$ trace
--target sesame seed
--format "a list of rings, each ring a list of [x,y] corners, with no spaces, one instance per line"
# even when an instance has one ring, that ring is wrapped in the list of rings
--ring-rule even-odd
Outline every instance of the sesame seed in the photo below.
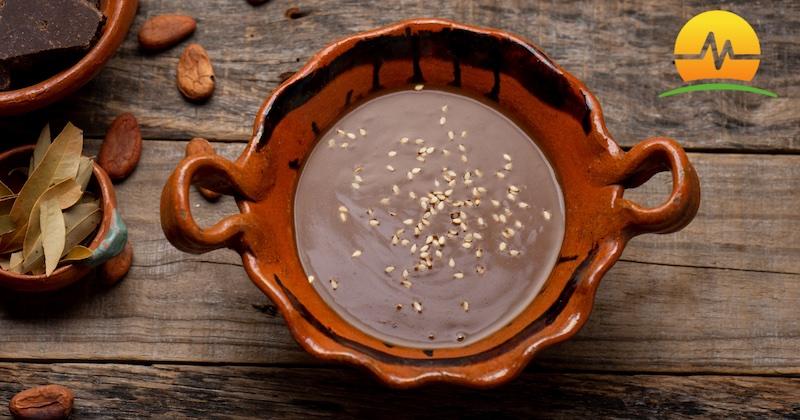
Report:
[[[385,272],[388,273],[392,273],[395,269],[395,267],[393,266],[388,266],[385,268]]]
[[[465,130],[461,132],[461,137],[464,138],[467,136],[467,131]]]
[[[414,90],[419,91],[421,91],[424,87],[424,85],[422,84],[418,84],[414,86]]]
[[[468,159],[466,155],[461,155],[461,161],[465,163],[469,162],[468,161]]]
[[[341,136],[345,136],[346,132],[345,131],[341,129],[336,129],[337,133]]]
[[[309,275],[308,277],[308,281],[309,283],[313,283],[315,279],[316,278],[312,275]]]
[[[446,117],[442,116],[439,121],[440,126],[441,125],[445,125],[446,121]]]
[[[405,279],[407,279],[409,275],[409,271],[406,269],[404,269],[402,273],[402,277]]]
[[[332,138],[328,140],[328,147],[331,148],[335,147],[335,145],[336,143],[334,138]]]
[[[545,211],[542,212],[542,214],[546,221],[551,219],[551,214],[550,212],[545,210]]]
[[[468,249],[472,247],[472,244],[469,242],[464,242],[463,244],[462,242],[462,247]]]
[[[378,226],[380,225],[380,221],[376,219],[370,219],[369,222],[370,225],[373,226]]]
[[[514,223],[515,227],[519,229],[522,229],[523,225],[521,221],[517,220]]]
[[[399,194],[400,190],[398,186],[396,184],[392,186],[392,190],[395,195]]]
[[[400,139],[400,143],[402,144],[405,144],[409,142],[409,138],[408,137],[404,137]]]
[[[418,145],[420,145],[424,143],[424,140],[422,138],[419,138],[415,139],[414,143]]]
[[[386,165],[386,169],[391,172],[394,172],[395,170],[395,168],[391,165]]]
[[[455,135],[453,131],[451,130],[452,131],[448,131],[448,137],[451,141],[452,140],[455,138]]]
[[[511,171],[513,166],[514,165],[510,162],[503,166],[506,171]]]
[[[441,110],[446,113],[448,109],[448,105],[443,105],[445,106],[442,106]]]
[[[359,175],[355,175],[354,178],[355,182],[361,183],[362,181],[363,183],[363,178]]]
[[[455,267],[455,262],[453,258],[450,258],[448,264],[448,266],[452,268]]]
[[[504,173],[500,172],[496,172],[496,175],[497,177],[502,179],[506,177],[506,175]]]
[[[478,217],[477,220],[478,225],[480,226],[484,226],[486,225],[484,219],[482,217]]]
[[[400,282],[402,286],[408,289],[409,289],[412,287],[413,283],[410,281],[407,280],[403,280]]]
[[[349,145],[349,143],[347,142],[343,142],[340,144],[340,148],[347,148]]]
[[[330,278],[330,280],[329,281],[333,290],[337,290],[339,286],[339,285],[338,281],[334,278]]]
[[[393,157],[397,155],[397,152],[393,150],[391,151],[389,151],[388,154],[389,157]]]
[[[352,183],[351,184],[352,188],[354,189],[358,189],[360,188],[360,184],[359,184],[355,182],[354,182]]]
[[[341,212],[346,213],[348,212],[348,210],[344,205],[340,205],[338,209],[340,213]]]
[[[355,250],[351,255],[352,258],[354,258],[358,257],[362,255],[362,251],[360,250]]]
[[[413,174],[417,174],[421,172],[421,168],[417,167],[416,167],[411,170],[412,175]]]
[[[503,223],[505,223],[507,222],[507,218],[505,214],[500,214],[498,217],[499,221]]]
[[[362,136],[366,136],[367,133],[365,129],[364,128],[360,128],[359,130],[359,134]]]
[[[511,256],[518,256],[520,253],[520,251],[516,250],[510,250],[509,253]]]
[[[458,144],[458,150],[462,152],[466,152],[466,147],[462,144]]]
[[[462,272],[457,272],[453,274],[453,277],[456,279],[463,279],[464,275]]]
[[[408,194],[411,199],[416,199],[417,197],[416,193],[413,191],[409,191],[409,193]]]
[[[480,249],[477,249],[475,254],[476,256],[476,258],[481,258],[483,254],[483,252],[482,248],[478,248]]]
[[[460,305],[461,305],[462,309],[466,312],[470,311],[469,310],[469,302],[467,301],[462,301]]]
[[[354,133],[350,132],[349,131],[346,135],[347,137],[351,139],[355,139],[356,137],[356,135]]]
[[[407,171],[407,178],[410,180],[414,179],[413,178],[413,174],[409,171],[408,173]]]
[[[339,217],[342,222],[346,222],[347,220],[347,213],[341,212],[340,214],[339,212]]]
[[[504,160],[509,161],[511,161],[512,160],[510,156],[511,155],[505,154],[503,154],[503,156]]]
[[[413,301],[412,305],[415,310],[419,313],[421,313],[423,309],[423,307],[421,303],[417,301]]]
[[[413,254],[415,253],[417,249],[417,245],[416,244],[412,244],[411,248],[410,249],[410,253]]]
[[[385,197],[380,200],[380,203],[384,205],[388,205],[390,203],[390,199],[389,197]]]

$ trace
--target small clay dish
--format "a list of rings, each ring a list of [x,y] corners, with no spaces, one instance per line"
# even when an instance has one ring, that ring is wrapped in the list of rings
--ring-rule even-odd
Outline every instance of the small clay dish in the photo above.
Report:
[[[446,382],[478,387],[496,386],[516,376],[538,351],[573,336],[587,320],[600,279],[618,259],[626,243],[637,234],[674,232],[690,222],[699,207],[700,193],[698,177],[680,146],[670,138],[651,138],[624,152],[606,131],[600,106],[585,86],[525,40],[502,31],[475,27],[438,19],[416,19],[348,37],[325,48],[302,69],[275,90],[257,114],[252,137],[244,153],[234,163],[214,154],[187,156],[166,182],[161,201],[162,226],[169,240],[182,251],[201,253],[225,246],[239,252],[250,278],[279,308],[296,340],[310,353],[327,360],[350,363],[367,368],[385,383],[397,387],[410,387],[432,382]],[[295,241],[294,197],[300,173],[320,134],[332,127],[357,100],[388,90],[405,89],[423,83],[426,89],[453,89],[487,98],[530,134],[551,165],[562,190],[565,207],[565,234],[557,261],[541,291],[521,313],[487,337],[460,347],[430,349],[405,347],[384,342],[357,329],[326,304],[306,278]],[[191,183],[236,197],[240,212],[208,228],[198,227],[191,214],[188,189]],[[623,197],[626,188],[639,186],[656,173],[668,170],[672,172],[673,189],[662,205],[647,209]]]
[[[94,164],[93,177],[87,189],[94,192],[101,202],[102,218],[94,237],[88,246],[93,252],[92,256],[84,262],[65,265],[58,267],[50,276],[40,275],[27,275],[14,273],[0,269],[0,287],[22,292],[49,292],[61,289],[74,283],[86,276],[94,267],[104,264],[118,264],[116,257],[121,253],[127,242],[127,228],[118,212],[114,188],[112,183],[108,176],[102,168]],[[6,168],[27,167],[35,145],[26,145],[9,150],[0,154],[0,167]],[[1,173],[0,178],[9,185],[19,184],[18,180],[8,180],[6,173]],[[109,270],[113,272],[118,270]]]
[[[100,37],[92,48],[75,64],[36,84],[15,90],[5,91],[0,91],[0,116],[17,115],[29,112],[46,106],[58,101],[75,92],[100,72],[102,68],[123,42],[134,19],[138,6],[138,0],[101,0],[100,10],[107,17]]]

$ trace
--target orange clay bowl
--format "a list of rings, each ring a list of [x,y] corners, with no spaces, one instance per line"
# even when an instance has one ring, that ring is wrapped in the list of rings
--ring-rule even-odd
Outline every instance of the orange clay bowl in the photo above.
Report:
[[[105,64],[117,50],[124,40],[137,12],[138,0],[101,0],[100,10],[107,17],[100,37],[96,43],[78,62],[45,80],[33,85],[24,88],[8,91],[0,91],[0,116],[17,115],[29,112],[44,107],[60,100],[76,91],[97,75]]]
[[[64,288],[84,278],[94,267],[104,264],[118,264],[115,256],[119,255],[127,242],[127,229],[118,212],[114,187],[108,175],[97,164],[93,164],[93,178],[90,182],[88,189],[98,197],[102,214],[102,218],[92,240],[87,246],[93,251],[91,257],[85,261],[58,267],[50,276],[18,274],[0,269],[0,294],[3,288],[20,292],[32,293],[51,292]],[[0,153],[0,167],[5,168],[27,167],[35,146],[29,145],[19,147]],[[20,180],[9,180],[5,173],[0,173],[0,179],[9,185],[21,187]]]
[[[255,284],[278,306],[296,340],[310,353],[322,359],[363,366],[392,387],[411,387],[432,382],[447,382],[476,387],[490,387],[506,382],[518,374],[538,351],[573,336],[587,320],[600,279],[618,259],[627,241],[638,234],[675,232],[689,223],[700,206],[699,180],[680,145],[668,138],[650,138],[624,153],[607,132],[598,102],[585,86],[524,39],[501,31],[468,26],[440,19],[415,19],[349,37],[322,50],[299,72],[279,86],[259,109],[251,139],[245,151],[234,163],[212,153],[184,158],[167,182],[161,198],[161,223],[166,236],[178,249],[198,254],[226,246],[241,253],[245,269]],[[465,346],[432,350],[389,345],[356,329],[330,308],[307,281],[295,243],[293,205],[300,169],[319,139],[319,135],[336,122],[354,101],[381,90],[406,87],[422,82],[427,87],[454,87],[474,95],[485,95],[529,133],[552,165],[563,193],[565,205],[565,236],[559,257],[542,290],[522,313],[489,337]],[[190,215],[189,190],[190,183],[235,196],[241,211],[203,230]],[[671,170],[674,188],[664,204],[648,209],[624,198],[625,188],[638,186],[660,171]]]

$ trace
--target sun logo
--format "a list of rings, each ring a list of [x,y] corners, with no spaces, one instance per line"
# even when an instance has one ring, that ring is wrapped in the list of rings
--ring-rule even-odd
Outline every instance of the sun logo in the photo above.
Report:
[[[678,73],[684,82],[714,79],[749,82],[754,78],[759,67],[761,50],[759,39],[754,29],[746,20],[732,12],[720,10],[714,10],[701,13],[691,18],[678,33],[674,47],[675,65]],[[684,86],[661,93],[658,97],[665,97],[695,91],[726,90],[744,91],[774,97],[778,96],[771,91],[737,83],[711,82]]]

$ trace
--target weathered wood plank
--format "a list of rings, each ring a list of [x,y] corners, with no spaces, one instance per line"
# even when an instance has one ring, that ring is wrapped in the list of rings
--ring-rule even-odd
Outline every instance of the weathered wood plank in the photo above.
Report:
[[[800,304],[798,217],[799,197],[795,192],[800,156],[693,155],[705,187],[701,212],[686,232],[671,236],[644,236],[633,241],[620,262],[609,272],[599,290],[596,308],[586,327],[576,338],[543,354],[537,361],[542,365],[575,369],[672,372],[800,373],[800,325],[795,310]],[[295,343],[265,297],[249,281],[235,252],[223,250],[200,256],[185,254],[172,247],[162,235],[158,214],[159,195],[165,178],[182,156],[185,142],[151,141],[145,145],[141,162],[133,176],[118,186],[119,206],[130,228],[135,253],[134,266],[127,280],[108,291],[87,282],[54,296],[29,298],[0,293],[0,359],[179,361],[225,363],[315,363]],[[211,205],[195,194],[193,212],[208,224],[237,209],[230,200]],[[636,195],[644,203],[661,201],[663,185],[646,184]],[[242,144],[216,143],[219,153],[233,158],[241,151]],[[745,180],[761,190],[751,197]],[[96,150],[98,141],[90,141],[89,150]]]
[[[528,372],[509,384],[496,390],[482,391],[440,386],[407,391],[397,391],[378,386],[364,373],[349,369],[180,366],[168,365],[140,366],[112,364],[4,364],[0,365],[0,402],[4,403],[20,390],[35,385],[53,382],[70,387],[76,393],[75,418],[318,418],[450,418],[457,417],[486,418],[582,418],[589,412],[594,418],[710,417],[714,418],[747,417],[787,418],[800,416],[800,379],[765,377],[567,374]]]
[[[753,84],[777,92],[781,98],[772,99],[746,93],[706,92],[659,99],[656,94],[682,84],[671,62],[675,37],[686,19],[710,7],[701,1],[596,2],[589,5],[582,1],[532,2],[487,0],[444,2],[421,1],[377,2],[367,5],[357,0],[318,0],[302,2],[311,13],[294,21],[283,17],[283,10],[296,4],[287,0],[275,0],[255,9],[243,1],[213,0],[177,4],[169,1],[143,0],[134,27],[123,47],[99,77],[73,99],[52,110],[56,116],[65,113],[99,138],[112,119],[121,112],[130,111],[138,115],[147,139],[188,139],[196,135],[223,140],[248,140],[253,117],[264,98],[279,82],[281,73],[297,70],[311,55],[337,38],[406,18],[434,16],[505,29],[530,39],[570,72],[586,82],[604,106],[610,130],[624,146],[654,135],[671,135],[691,148],[800,151],[800,77],[796,71],[800,63],[800,36],[800,3],[789,1],[771,3],[768,7],[756,2],[741,2],[729,8],[752,22],[761,39],[763,64]],[[214,62],[219,87],[208,104],[194,105],[183,100],[175,87],[175,68],[182,46],[156,55],[143,54],[137,47],[135,33],[148,16],[173,12],[189,13],[199,19],[199,27],[191,42],[203,43]]]

